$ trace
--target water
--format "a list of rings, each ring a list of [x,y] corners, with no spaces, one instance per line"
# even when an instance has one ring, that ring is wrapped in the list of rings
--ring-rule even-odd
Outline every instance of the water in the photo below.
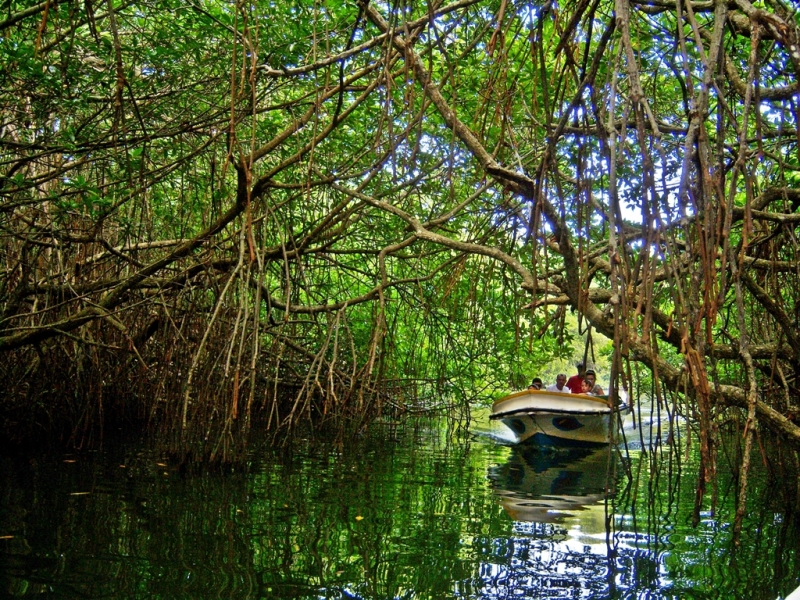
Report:
[[[378,425],[356,441],[345,444],[311,441],[299,443],[290,452],[255,446],[244,463],[227,469],[187,468],[143,448],[108,448],[102,453],[0,457],[0,597],[75,598],[285,598],[378,599],[505,598],[776,599],[800,584],[795,506],[787,508],[774,480],[754,474],[751,507],[738,550],[733,548],[731,526],[735,488],[722,480],[718,511],[702,513],[698,527],[691,527],[695,477],[691,454],[679,477],[675,464],[633,448],[627,457],[607,450],[537,452],[509,447],[503,429],[490,429],[482,418],[467,436],[432,421],[402,426]]]

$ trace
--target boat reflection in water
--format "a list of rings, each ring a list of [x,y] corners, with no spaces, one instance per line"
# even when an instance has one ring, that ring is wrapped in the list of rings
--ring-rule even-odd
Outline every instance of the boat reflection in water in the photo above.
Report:
[[[506,463],[490,469],[489,477],[500,504],[513,521],[506,537],[494,540],[499,550],[483,564],[484,581],[483,598],[523,597],[543,599],[603,600],[620,597],[616,595],[617,579],[623,565],[629,566],[636,550],[614,540],[610,545],[607,529],[606,493],[612,494],[615,487],[608,473],[613,454],[605,447],[544,448],[527,445],[514,446]]]
[[[530,446],[516,446],[506,463],[490,471],[489,476],[501,504],[508,515],[515,521],[546,523],[561,523],[568,516],[591,507],[599,508],[602,516],[607,490],[611,489],[609,475],[609,448],[542,448]]]

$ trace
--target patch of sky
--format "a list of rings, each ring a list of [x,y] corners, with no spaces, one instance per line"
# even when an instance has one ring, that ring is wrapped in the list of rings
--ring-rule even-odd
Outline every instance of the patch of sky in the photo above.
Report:
[[[784,103],[780,106],[776,106],[773,102],[763,101],[760,104],[761,118],[777,128],[789,126],[796,127],[796,121],[791,106]]]
[[[540,4],[526,3],[518,8],[517,15],[524,24],[532,28],[537,24],[540,18],[547,15],[553,10],[558,9],[558,4],[551,0],[547,0],[539,5]]]

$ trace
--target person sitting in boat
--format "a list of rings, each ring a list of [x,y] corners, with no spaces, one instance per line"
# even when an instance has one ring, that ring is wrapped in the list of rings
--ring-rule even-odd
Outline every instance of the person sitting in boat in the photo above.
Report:
[[[541,379],[537,377],[535,377],[532,381],[530,385],[528,387],[528,391],[541,390],[542,390],[543,386],[543,383]]]
[[[584,376],[585,366],[583,362],[578,362],[576,366],[578,373],[569,378],[569,379],[565,385],[570,389],[572,393],[582,393],[582,388],[583,380]]]
[[[604,390],[600,385],[596,383],[596,375],[594,370],[590,369],[585,371],[584,378],[582,385],[582,393],[588,395],[600,396],[604,395]]]
[[[556,383],[549,386],[545,390],[558,393],[572,393],[572,391],[567,385],[567,378],[565,374],[559,373],[556,378]]]

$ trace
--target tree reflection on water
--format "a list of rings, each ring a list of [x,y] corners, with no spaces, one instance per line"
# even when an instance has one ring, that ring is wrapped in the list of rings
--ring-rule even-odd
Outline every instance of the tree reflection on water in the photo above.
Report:
[[[682,484],[679,468],[668,469],[674,455],[637,451],[624,458],[608,449],[549,452],[508,448],[488,438],[457,439],[437,423],[427,422],[411,427],[381,426],[347,443],[318,441],[299,443],[286,452],[263,447],[225,469],[178,463],[149,449],[109,449],[101,455],[5,457],[0,462],[0,594],[18,597],[309,598],[748,598],[773,600],[798,585],[798,536],[791,507],[768,471],[753,479],[752,506],[739,548],[733,552],[730,527],[734,496],[722,483],[716,513],[706,512],[697,528],[691,527],[694,481]]]

